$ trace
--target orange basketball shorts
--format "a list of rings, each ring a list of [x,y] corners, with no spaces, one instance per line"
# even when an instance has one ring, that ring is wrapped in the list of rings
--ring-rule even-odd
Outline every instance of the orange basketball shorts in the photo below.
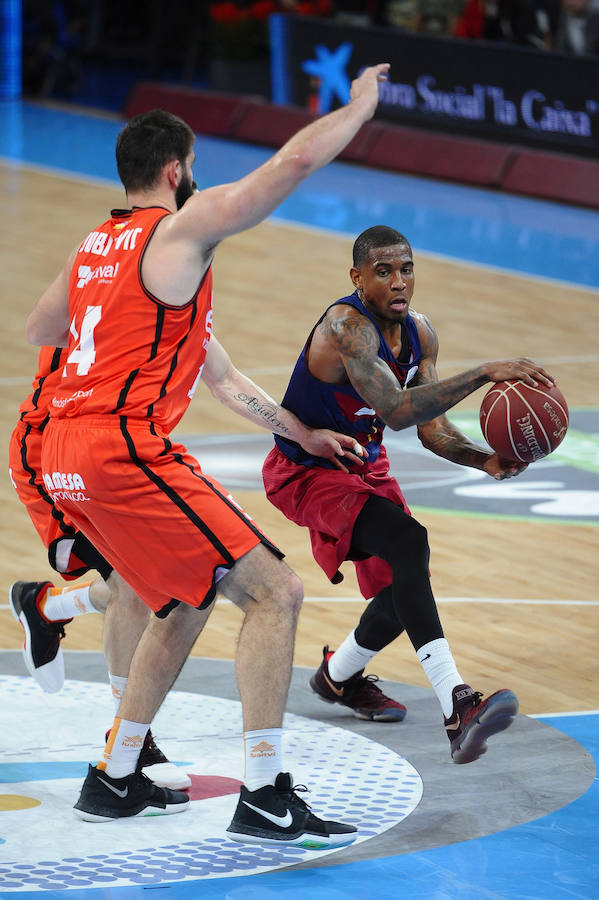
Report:
[[[45,546],[49,547],[52,541],[66,534],[73,536],[76,531],[65,518],[64,514],[57,510],[43,483],[41,472],[42,433],[19,421],[13,432],[9,443],[9,473],[19,499],[25,506],[33,523]]]
[[[147,604],[154,612],[167,611],[174,599],[197,607],[208,605],[215,596],[217,581],[247,552],[260,543],[267,545],[280,559],[282,555],[220,484],[203,473],[199,464],[181,444],[174,443],[151,422],[114,416],[51,420],[44,433],[42,464],[44,484],[56,504]]]

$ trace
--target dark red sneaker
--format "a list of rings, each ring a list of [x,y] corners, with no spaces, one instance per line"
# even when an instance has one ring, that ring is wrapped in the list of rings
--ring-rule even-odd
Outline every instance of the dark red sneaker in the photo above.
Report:
[[[29,582],[17,581],[10,587],[9,600],[13,617],[22,625],[24,632],[23,657],[28,671],[45,692],[58,692],[62,688],[65,676],[64,659],[60,644],[65,635],[64,626],[72,620],[48,621],[39,608],[39,604],[44,597],[48,588],[54,587],[50,582]]]
[[[331,679],[328,668],[328,660],[333,654],[328,645],[323,648],[323,661],[309,682],[313,691],[325,702],[342,704],[350,709],[354,716],[360,719],[384,722],[398,722],[403,720],[407,712],[406,707],[384,694],[376,684],[379,680],[376,675],[363,676],[363,669],[356,673],[348,681],[336,682]]]
[[[505,689],[497,691],[484,700],[481,692],[475,692],[468,684],[460,684],[453,689],[453,715],[443,720],[450,743],[452,760],[458,764],[465,764],[477,759],[487,751],[487,738],[509,727],[517,714],[519,706],[518,699],[512,691]]]

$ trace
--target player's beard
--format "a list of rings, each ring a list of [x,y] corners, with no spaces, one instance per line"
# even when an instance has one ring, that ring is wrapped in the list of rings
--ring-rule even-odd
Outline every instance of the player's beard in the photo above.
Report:
[[[178,211],[197,189],[196,183],[192,180],[191,176],[184,174],[176,189],[175,196],[175,200]]]

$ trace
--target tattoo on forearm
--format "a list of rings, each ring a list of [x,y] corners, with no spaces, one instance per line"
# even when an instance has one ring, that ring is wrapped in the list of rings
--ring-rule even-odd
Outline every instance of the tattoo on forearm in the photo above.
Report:
[[[243,393],[238,393],[234,398],[246,406],[249,412],[267,422],[275,428],[284,433],[288,433],[289,429],[284,425],[277,415],[277,407],[275,404],[262,401],[256,397],[251,397]]]
[[[456,429],[450,425],[440,430],[436,430],[432,436],[425,435],[423,443],[429,450],[449,461],[465,466],[480,468],[483,462],[488,458],[489,454],[484,448],[477,445]]]

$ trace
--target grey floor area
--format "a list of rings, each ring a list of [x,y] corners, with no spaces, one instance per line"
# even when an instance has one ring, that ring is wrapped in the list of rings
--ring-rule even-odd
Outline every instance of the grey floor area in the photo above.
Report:
[[[436,697],[430,689],[386,681],[384,691],[409,707],[404,723],[374,723],[357,720],[344,707],[324,703],[309,690],[308,679],[312,670],[294,667],[287,710],[298,715],[327,722],[366,736],[392,749],[409,761],[420,774],[424,787],[423,797],[415,810],[401,823],[377,837],[323,858],[301,864],[296,868],[312,867],[423,850],[479,837],[539,818],[568,804],[588,789],[595,776],[595,767],[591,756],[579,743],[543,722],[520,715],[508,730],[490,740],[488,753],[474,763],[460,767],[452,763]],[[231,661],[191,658],[186,662],[174,689],[239,700]],[[102,653],[65,651],[67,677],[85,681],[107,682],[106,671]],[[26,671],[19,651],[0,651],[0,674],[25,675]]]

